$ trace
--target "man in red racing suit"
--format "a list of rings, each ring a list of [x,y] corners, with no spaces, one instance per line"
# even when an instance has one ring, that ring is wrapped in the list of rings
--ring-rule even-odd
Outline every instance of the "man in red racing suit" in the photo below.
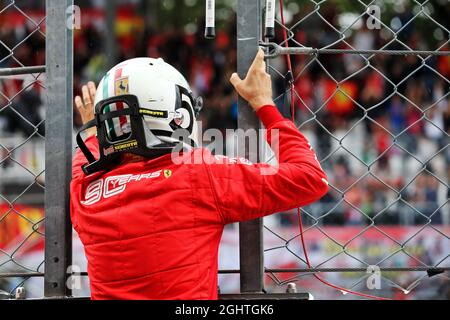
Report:
[[[224,226],[230,223],[250,220],[309,204],[321,198],[328,190],[327,178],[308,142],[291,121],[283,118],[273,104],[270,77],[265,72],[262,52],[260,52],[246,78],[242,81],[235,73],[230,80],[240,95],[249,102],[268,131],[276,129],[279,135],[278,168],[274,174],[261,174],[262,170],[269,168],[267,164],[252,164],[243,159],[215,157],[204,149],[195,149],[182,155],[184,161],[173,161],[171,154],[152,159],[140,159],[136,161],[125,161],[108,172],[100,172],[87,177],[80,168],[87,160],[78,149],[73,161],[73,179],[71,185],[71,218],[84,246],[87,259],[92,299],[218,299],[218,250]],[[75,101],[84,121],[88,121],[92,107],[86,106],[89,99],[89,89],[85,85],[83,92],[85,104],[78,96]],[[85,142],[94,155],[98,157],[98,145],[94,135]],[[204,161],[185,161],[200,157]]]

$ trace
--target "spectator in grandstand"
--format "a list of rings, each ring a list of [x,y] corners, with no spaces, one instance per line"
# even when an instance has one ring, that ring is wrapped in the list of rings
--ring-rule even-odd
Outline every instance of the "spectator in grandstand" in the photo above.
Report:
[[[93,82],[82,88],[83,98],[76,97],[75,102],[89,136],[85,143],[79,142],[80,147],[73,161],[73,179],[71,185],[71,219],[84,245],[88,263],[92,299],[217,299],[218,248],[224,226],[234,222],[250,220],[312,203],[322,197],[328,190],[327,178],[308,142],[291,121],[283,118],[272,101],[271,77],[267,74],[263,50],[259,51],[244,81],[235,73],[229,78],[236,90],[253,108],[269,132],[268,143],[275,129],[279,141],[271,146],[279,149],[278,168],[265,164],[253,164],[242,158],[215,157],[205,149],[191,147],[196,142],[194,114],[198,109],[187,82],[180,73],[160,59],[133,59],[117,65],[101,80],[97,93]],[[175,130],[186,130],[187,141],[181,141],[174,136]],[[104,105],[94,122],[94,99],[98,107]],[[115,153],[118,148],[125,148],[124,153]],[[124,94],[135,95],[137,102]],[[133,112],[149,115],[136,117]],[[97,130],[97,139],[94,135],[93,124]],[[181,146],[184,150],[180,153],[175,150]]]
[[[35,136],[35,132],[43,136],[45,132],[44,125],[42,118],[39,112],[42,104],[41,98],[37,91],[28,89],[22,87],[23,81],[5,81],[8,86],[10,99],[6,99],[5,97],[0,97],[0,103],[9,104],[8,108],[6,108],[2,115],[6,121],[6,125],[5,130],[10,133],[19,133],[26,137]],[[21,92],[20,95],[16,93]],[[4,86],[0,86],[1,89]]]

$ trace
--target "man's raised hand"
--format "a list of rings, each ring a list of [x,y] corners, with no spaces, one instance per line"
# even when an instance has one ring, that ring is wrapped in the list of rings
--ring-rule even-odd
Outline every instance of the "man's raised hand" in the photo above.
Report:
[[[96,93],[96,86],[94,82],[91,81],[82,87],[82,97],[76,96],[74,100],[76,108],[80,114],[82,121],[83,125],[90,121],[94,119],[94,105]],[[96,131],[96,128],[91,128],[86,130],[87,136],[95,135]]]
[[[261,107],[265,105],[274,105],[272,97],[272,85],[271,76],[266,71],[266,64],[264,60],[264,51],[260,48],[255,58],[255,59],[249,69],[246,78],[243,80],[239,77],[237,73],[233,73],[230,79],[230,81],[240,96],[248,102],[252,108],[256,111]]]

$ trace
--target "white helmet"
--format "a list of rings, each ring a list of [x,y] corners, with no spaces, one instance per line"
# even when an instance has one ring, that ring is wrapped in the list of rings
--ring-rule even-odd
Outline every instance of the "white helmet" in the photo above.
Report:
[[[162,111],[167,117],[145,116],[145,121],[149,129],[156,132],[156,136],[163,141],[175,142],[171,137],[173,132],[179,127],[190,131],[189,138],[198,146],[197,127],[195,123],[195,114],[198,102],[192,98],[192,92],[188,83],[181,73],[162,59],[144,58],[135,58],[121,63],[111,69],[99,83],[95,104],[110,97],[128,94],[137,96],[140,107],[156,111]],[[120,136],[130,130],[129,123],[113,119],[114,126],[110,128],[112,135]],[[121,107],[112,105],[109,111],[113,111]],[[179,88],[183,88],[185,92],[179,92]]]
[[[80,136],[76,137],[78,144],[90,163],[97,162],[103,162],[93,166],[85,173],[91,173],[103,169],[101,164],[109,164],[113,161],[111,156],[126,152],[152,157],[167,152],[181,143],[194,147],[198,145],[198,131],[196,118],[202,107],[202,98],[194,98],[188,83],[182,74],[162,59],[144,58],[135,58],[121,63],[112,68],[103,78],[98,85],[95,106],[96,119],[84,126],[82,132],[90,127],[96,126],[100,150],[100,159],[92,159]]]

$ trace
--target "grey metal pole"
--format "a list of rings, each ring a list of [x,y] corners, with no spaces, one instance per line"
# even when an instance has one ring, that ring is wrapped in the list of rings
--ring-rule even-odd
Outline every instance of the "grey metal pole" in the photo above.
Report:
[[[158,24],[158,5],[157,0],[143,0],[144,4],[145,18],[146,27],[153,31],[157,28]]]
[[[69,186],[71,179],[72,138],[73,116],[73,106],[72,102],[73,90],[73,30],[68,24],[67,8],[73,5],[73,0],[46,0],[46,10],[47,14],[46,55],[47,86],[46,95],[46,121],[45,166],[46,170],[45,177],[45,279],[45,297],[62,297],[70,295],[70,291],[66,285],[67,275],[66,271],[71,264],[72,256],[72,229],[70,221],[69,200]]]
[[[117,50],[118,46],[116,40],[115,25],[116,18],[117,0],[108,0],[106,3],[106,28],[104,32],[104,40],[107,59],[107,69],[109,69],[116,65],[118,53]]]
[[[263,265],[263,252],[262,231],[263,225],[262,218],[254,221],[240,223],[239,227],[240,243],[240,281],[241,293],[263,293],[263,279],[264,274]],[[260,0],[239,0],[237,11],[237,52],[238,56],[237,69],[239,75],[242,79],[246,74],[256,54],[261,36],[261,4]],[[254,129],[258,129],[260,125],[257,117],[255,113],[243,99],[239,98],[238,105],[238,127],[243,130]],[[247,154],[240,156],[250,156],[247,148]],[[253,155],[251,159],[257,159],[257,156]],[[245,143],[245,141],[239,141],[238,143]]]

